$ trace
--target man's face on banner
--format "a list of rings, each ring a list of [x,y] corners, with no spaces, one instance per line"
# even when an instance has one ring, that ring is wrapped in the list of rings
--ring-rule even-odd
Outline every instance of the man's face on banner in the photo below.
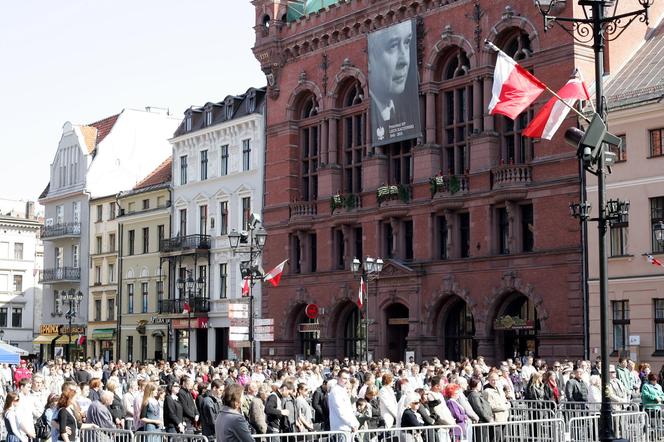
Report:
[[[377,49],[372,55],[371,65],[374,81],[371,86],[379,95],[384,96],[384,95],[393,96],[401,94],[404,90],[408,76],[410,60],[410,44],[412,37],[412,28],[410,20],[398,25],[391,27],[387,33],[379,40]]]

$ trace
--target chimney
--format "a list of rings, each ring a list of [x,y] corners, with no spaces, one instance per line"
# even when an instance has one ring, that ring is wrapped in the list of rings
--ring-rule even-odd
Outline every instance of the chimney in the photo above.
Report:
[[[26,204],[26,209],[25,218],[28,219],[33,219],[35,218],[35,214],[34,210],[35,210],[33,201],[27,201]]]

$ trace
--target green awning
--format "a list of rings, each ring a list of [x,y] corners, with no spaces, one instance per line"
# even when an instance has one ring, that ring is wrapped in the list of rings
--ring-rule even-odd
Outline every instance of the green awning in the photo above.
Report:
[[[109,329],[93,329],[92,334],[92,339],[95,340],[111,340],[114,338],[116,329],[112,328],[107,328]]]

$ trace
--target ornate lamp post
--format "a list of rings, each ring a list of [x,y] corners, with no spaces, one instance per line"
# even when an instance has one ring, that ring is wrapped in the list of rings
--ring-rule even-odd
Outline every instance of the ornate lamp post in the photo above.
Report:
[[[243,280],[249,278],[249,321],[248,336],[250,348],[250,360],[253,364],[255,357],[254,318],[254,302],[253,287],[256,280],[260,280],[264,277],[260,264],[260,259],[262,255],[267,238],[267,233],[263,227],[259,216],[252,213],[250,219],[246,226],[247,232],[239,232],[234,229],[228,234],[229,243],[234,255],[237,253],[245,253],[249,259],[240,263],[240,271]],[[241,245],[249,246],[247,250],[242,250]]]
[[[368,297],[369,289],[369,281],[377,280],[384,264],[382,258],[375,258],[367,256],[362,264],[356,256],[351,263],[351,270],[355,276],[360,276],[360,281],[366,281],[367,297],[363,300],[364,306],[365,339],[364,352],[364,357],[366,362],[369,363],[369,326],[370,322],[369,317],[369,301]]]
[[[191,334],[192,330],[191,323],[191,313],[196,303],[196,298],[204,286],[205,282],[200,276],[196,281],[194,281],[191,270],[186,270],[187,275],[186,279],[178,278],[177,283],[180,293],[185,293],[186,288],[187,301],[188,309],[187,308],[188,322],[188,329],[187,333],[188,345],[188,359],[191,359]],[[194,293],[194,286],[196,290]]]
[[[618,14],[619,0],[577,0],[583,11],[583,17],[561,17],[557,15],[566,6],[566,0],[534,0],[543,18],[545,31],[556,25],[563,29],[577,41],[584,44],[592,43],[595,56],[595,78],[596,112],[603,121],[605,130],[606,117],[605,100],[603,88],[605,42],[617,39],[635,19],[648,24],[648,10],[654,0],[638,0],[640,9]],[[601,341],[602,401],[600,417],[600,441],[615,441],[612,425],[611,407],[608,395],[609,372],[608,331],[608,260],[605,240],[608,224],[619,216],[625,216],[629,203],[615,204],[606,201],[606,168],[611,161],[611,157],[600,137],[598,144],[602,147],[597,157],[592,159],[596,162],[596,169],[592,169],[588,164],[584,164],[584,169],[596,175],[598,180],[598,205],[599,213],[597,217],[599,240],[600,328]],[[578,214],[587,218],[588,214],[579,209]],[[582,159],[586,163],[592,160],[584,155]]]
[[[61,292],[58,298],[56,298],[56,313],[59,317],[63,314],[60,308],[60,304],[68,305],[69,309],[65,314],[65,317],[68,321],[68,341],[66,355],[67,362],[70,360],[72,329],[72,321],[78,314],[78,310],[83,299],[83,295],[81,291],[76,291],[73,287],[66,292]]]

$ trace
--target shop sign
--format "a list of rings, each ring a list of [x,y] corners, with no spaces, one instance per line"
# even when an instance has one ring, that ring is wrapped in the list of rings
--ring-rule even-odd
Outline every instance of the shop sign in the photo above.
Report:
[[[168,322],[168,318],[159,316],[152,316],[150,321],[152,325],[153,324],[167,324]]]
[[[494,322],[494,330],[535,330],[535,321],[523,319],[515,316],[506,315],[496,318]]]
[[[53,324],[41,324],[39,330],[39,334],[46,335],[69,335],[69,325]],[[71,325],[71,334],[85,334],[85,326],[81,325]]]
[[[59,329],[59,334],[62,335],[68,335],[71,333],[72,335],[77,334],[85,334],[85,326],[79,325],[72,325],[71,328],[71,332],[69,325],[61,325]]]
[[[208,328],[208,320],[207,316],[202,318],[192,318],[191,320],[183,319],[174,319],[172,323],[173,329],[201,329]]]
[[[321,329],[320,323],[301,323],[299,324],[298,325],[298,329],[300,333],[320,333]]]

